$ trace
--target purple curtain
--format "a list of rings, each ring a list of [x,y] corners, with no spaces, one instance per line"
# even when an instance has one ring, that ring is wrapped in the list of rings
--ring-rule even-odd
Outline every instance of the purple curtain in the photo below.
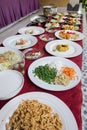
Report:
[[[13,22],[26,15],[35,10],[39,9],[40,5],[39,7],[39,0],[0,0],[0,28],[1,28]]]

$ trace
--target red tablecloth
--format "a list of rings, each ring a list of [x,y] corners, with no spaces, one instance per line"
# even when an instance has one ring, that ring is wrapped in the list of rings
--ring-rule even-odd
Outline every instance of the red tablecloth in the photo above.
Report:
[[[81,82],[75,87],[69,90],[60,92],[57,91],[57,92],[45,90],[38,87],[32,83],[28,77],[27,71],[29,66],[33,61],[31,60],[26,60],[25,71],[24,78],[25,80],[24,85],[22,89],[18,95],[28,92],[37,91],[43,92],[47,92],[54,95],[59,98],[67,104],[67,105],[70,109],[74,115],[77,122],[78,126],[79,129],[77,130],[82,130],[82,119],[81,115],[82,99],[82,88],[81,90],[82,85]],[[38,47],[43,50],[44,50],[44,52],[45,52],[43,57],[48,56],[50,55],[45,51],[45,50],[44,45],[45,47],[46,42],[41,41],[39,38],[39,36],[37,36],[38,40],[38,43],[33,47]],[[70,60],[74,61],[80,68],[81,70],[82,64],[82,54],[78,56],[73,58],[70,58]],[[0,108],[1,108],[10,100],[6,100],[4,101],[0,101]],[[78,41],[78,44],[82,46],[82,41]]]

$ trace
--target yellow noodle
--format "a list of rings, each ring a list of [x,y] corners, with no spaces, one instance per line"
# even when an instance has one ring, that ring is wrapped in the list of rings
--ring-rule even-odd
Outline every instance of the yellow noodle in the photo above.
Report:
[[[43,104],[36,100],[25,100],[27,101],[23,101],[18,107],[10,118],[9,121],[9,123],[6,123],[6,130],[62,130],[63,128],[63,124],[58,114],[54,113],[53,112],[51,107],[47,105]]]

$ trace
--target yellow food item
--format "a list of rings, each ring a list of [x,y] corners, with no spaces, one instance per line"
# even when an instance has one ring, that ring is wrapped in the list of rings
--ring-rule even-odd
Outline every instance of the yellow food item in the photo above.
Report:
[[[74,32],[66,31],[64,30],[59,32],[59,36],[64,39],[74,39],[75,40],[79,38],[79,34],[78,34]]]
[[[65,52],[65,51],[69,50],[69,46],[66,44],[59,44],[61,45],[57,45],[56,49],[61,52]]]
[[[53,112],[52,108],[49,106],[45,104],[41,103],[37,100],[26,100],[22,102],[18,107],[10,118],[9,121],[9,123],[6,123],[6,130],[63,130],[63,124],[58,114]]]
[[[79,30],[79,26],[69,25],[64,25],[61,27],[65,30]]]
[[[71,38],[70,34],[69,34],[64,31],[60,31],[59,36],[64,39],[70,39]]]

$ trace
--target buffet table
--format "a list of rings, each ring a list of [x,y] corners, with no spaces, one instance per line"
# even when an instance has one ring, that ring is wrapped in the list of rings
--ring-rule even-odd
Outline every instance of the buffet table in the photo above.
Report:
[[[59,98],[63,101],[65,102],[72,112],[76,120],[78,126],[78,130],[82,130],[82,107],[83,97],[82,84],[81,82],[75,87],[69,90],[65,91],[58,92],[58,91],[56,92],[42,89],[32,83],[28,77],[27,73],[28,69],[28,68],[33,61],[31,60],[26,60],[25,69],[24,67],[25,71],[24,78],[25,82],[24,80],[24,85],[22,89],[18,95],[28,92],[44,92],[49,93],[53,95],[54,95]],[[44,45],[45,47],[46,42],[42,41],[39,37],[40,36],[37,36],[38,42],[34,47],[38,48],[39,46],[40,50],[44,50],[44,54],[43,57],[50,56],[50,54],[48,54],[44,49]],[[15,27],[15,32],[13,31],[13,34],[16,34],[18,29],[17,27],[21,28],[20,27],[19,24],[22,23],[21,26],[21,27],[25,25],[26,26],[27,26],[29,17],[31,18],[31,16],[27,16],[24,20],[24,23],[22,20],[18,21],[18,23],[13,24],[15,25],[10,25],[14,27]],[[78,65],[81,70],[82,70],[82,54],[79,55],[79,56],[72,58],[69,59],[74,62]],[[4,32],[2,29],[1,35],[2,33],[1,41],[2,43],[3,37],[4,39],[3,34],[5,34],[7,30],[12,31],[12,30],[8,29],[11,27],[9,26],[9,27],[4,29]],[[0,101],[0,108],[1,108],[10,100],[6,100],[4,101]],[[81,41],[76,42],[83,47],[83,41],[81,40]],[[83,24],[81,29],[82,33],[84,31]],[[40,14],[42,12],[38,11],[37,12],[36,14]],[[35,13],[34,14],[35,16]],[[84,25],[84,22],[83,23]],[[12,33],[11,34],[12,36]]]
[[[35,10],[39,9],[39,1],[37,0],[30,1],[28,0],[1,0],[0,3],[0,28],[1,28],[9,24],[10,24],[15,21],[26,15]]]

